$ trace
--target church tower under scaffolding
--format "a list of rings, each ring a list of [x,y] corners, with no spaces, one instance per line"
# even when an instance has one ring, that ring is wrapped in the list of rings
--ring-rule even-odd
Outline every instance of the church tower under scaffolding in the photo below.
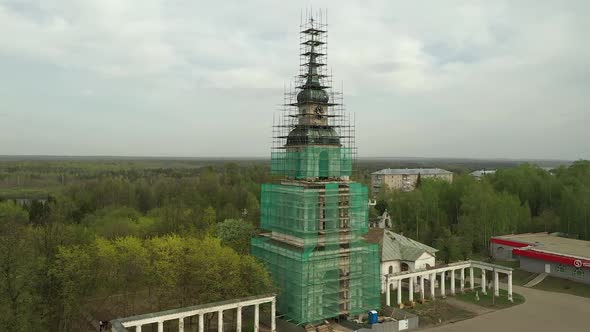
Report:
[[[342,93],[334,91],[331,86],[331,76],[326,69],[327,51],[327,25],[321,16],[307,19],[300,28],[300,72],[295,78],[295,86],[286,92],[278,122],[274,124],[271,158],[271,172],[282,177],[280,184],[263,184],[261,196],[261,228],[267,232],[252,240],[252,254],[264,262],[278,290],[277,310],[284,318],[299,324],[321,321],[328,318],[355,315],[380,307],[379,249],[377,245],[365,243],[362,236],[368,232],[368,190],[364,185],[350,181],[355,154],[354,131],[342,103]]]

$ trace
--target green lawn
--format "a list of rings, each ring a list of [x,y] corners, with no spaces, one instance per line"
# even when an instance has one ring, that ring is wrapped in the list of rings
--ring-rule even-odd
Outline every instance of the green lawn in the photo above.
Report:
[[[507,297],[507,291],[500,289],[500,296],[494,299],[492,290],[488,290],[487,295],[482,294],[480,290],[478,293],[479,297],[479,301],[476,300],[476,292],[457,293],[455,296],[456,299],[476,304],[487,308],[496,309],[500,309],[523,303],[526,299],[521,295],[513,292],[513,301],[515,302],[510,302]]]
[[[590,284],[586,284],[577,282],[571,280],[548,276],[543,281],[532,288],[541,290],[548,291],[563,293],[590,298]]]

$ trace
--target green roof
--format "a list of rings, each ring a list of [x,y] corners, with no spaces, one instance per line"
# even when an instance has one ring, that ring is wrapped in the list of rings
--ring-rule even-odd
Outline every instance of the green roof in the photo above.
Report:
[[[409,238],[386,229],[378,228],[371,228],[367,236],[367,240],[370,242],[379,244],[381,255],[381,261],[390,261],[395,260],[412,261],[416,260],[425,253],[432,254],[436,253],[438,250],[429,246]]]

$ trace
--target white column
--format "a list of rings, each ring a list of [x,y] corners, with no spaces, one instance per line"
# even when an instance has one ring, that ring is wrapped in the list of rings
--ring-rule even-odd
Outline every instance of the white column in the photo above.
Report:
[[[436,277],[436,273],[434,273],[430,275],[430,291],[431,299],[434,300],[435,298],[435,287]]]
[[[386,304],[387,306],[391,306],[391,298],[390,300],[391,294],[390,295],[391,290],[391,287],[389,283],[388,282],[386,289]]]
[[[487,294],[486,285],[486,270],[484,269],[482,269],[481,282],[482,293],[485,295]]]
[[[199,332],[204,332],[204,314],[199,314]]]
[[[402,302],[402,279],[398,279],[397,286],[397,303],[399,306]]]
[[[474,279],[474,272],[473,267],[470,267],[470,286],[471,290],[475,290]]]
[[[240,306],[237,307],[236,324],[236,332],[241,332],[242,330],[242,307]]]
[[[255,308],[254,323],[254,332],[258,332],[259,330],[259,304],[255,304]]]
[[[499,273],[496,271],[494,271],[494,294],[495,296],[499,296]]]
[[[164,331],[163,328],[163,321],[159,321],[158,324],[158,332],[162,332]]]
[[[460,270],[460,290],[463,294],[464,293],[465,283],[465,270],[466,269],[462,268]]]
[[[509,272],[508,275],[508,298],[510,302],[513,302],[512,285],[512,272]]]
[[[411,277],[409,281],[409,297],[408,297],[410,302],[413,302],[414,288],[414,277]]]
[[[135,331],[137,332],[141,332],[142,330],[142,325],[137,325]]]
[[[179,332],[184,332],[184,317],[180,318],[179,319],[178,323],[179,327]]]
[[[421,299],[423,302],[425,298],[424,287],[424,275],[420,276],[420,293]]]
[[[445,271],[442,271],[441,274],[441,297],[445,298],[446,297],[445,290]]]
[[[271,303],[271,332],[276,332],[276,301],[273,300]]]
[[[455,295],[455,270],[450,270],[451,274],[450,289],[450,291],[451,295]]]

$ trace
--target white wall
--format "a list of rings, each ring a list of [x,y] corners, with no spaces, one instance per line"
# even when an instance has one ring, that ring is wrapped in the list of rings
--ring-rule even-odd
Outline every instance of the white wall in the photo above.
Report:
[[[386,276],[390,273],[388,268],[392,267],[392,273],[396,273],[401,271],[401,264],[404,263],[408,264],[409,270],[412,271],[426,268],[427,266],[431,267],[435,266],[435,258],[432,254],[424,253],[415,262],[409,261],[387,261],[381,263],[381,283],[382,293],[386,292]],[[393,284],[393,290],[397,289],[397,284]],[[430,275],[424,278],[429,279]]]
[[[422,269],[427,267],[431,267],[435,266],[435,258],[432,254],[425,253],[417,259],[414,264],[414,269]]]
[[[392,267],[392,273],[396,273],[401,271],[400,265],[400,261],[387,261],[381,263],[381,277],[382,289],[382,293],[384,293],[386,289],[386,278],[385,276],[390,273],[388,268]],[[393,287],[395,288],[398,286],[396,285]]]

